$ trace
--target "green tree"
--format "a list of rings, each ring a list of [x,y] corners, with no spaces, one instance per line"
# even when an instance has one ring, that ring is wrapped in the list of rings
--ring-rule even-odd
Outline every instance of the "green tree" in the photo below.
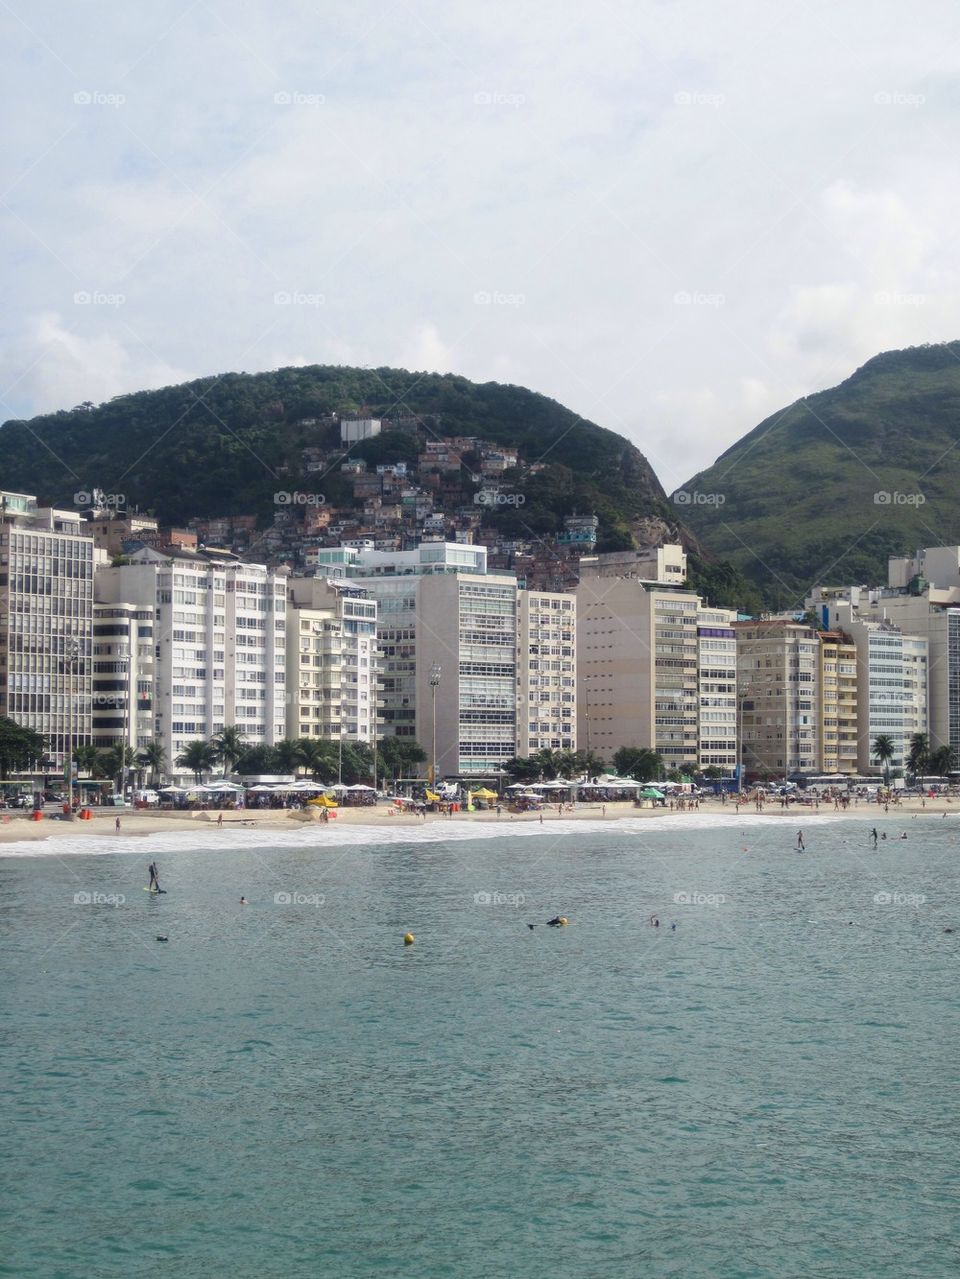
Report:
[[[930,742],[928,734],[921,733],[912,734],[907,762],[908,769],[915,776],[925,775],[929,767],[930,755]]]
[[[147,743],[138,753],[138,761],[141,766],[150,770],[150,777],[151,785],[156,785],[157,781],[164,775],[166,767],[166,751],[162,744],[155,739]]]
[[[540,767],[535,757],[523,757],[515,756],[503,763],[503,770],[509,777],[511,782],[532,783],[540,779]]]
[[[339,757],[338,744],[327,739],[313,738],[301,738],[297,740],[301,751],[302,762],[313,779],[327,783],[336,782],[338,774],[338,761]]]
[[[938,748],[931,753],[929,760],[929,768],[933,774],[942,777],[953,771],[956,766],[956,752],[952,747],[945,745]]]
[[[872,754],[883,767],[885,781],[889,784],[889,764],[896,754],[896,748],[892,737],[887,734],[878,734],[872,745]]]
[[[305,762],[302,740],[289,739],[285,738],[278,742],[274,747],[278,768],[281,773],[295,773]]]
[[[278,760],[277,751],[274,746],[261,743],[246,748],[236,763],[235,771],[244,776],[275,775],[282,771]]]
[[[200,785],[204,773],[210,771],[215,765],[220,757],[216,748],[212,743],[195,740],[187,743],[176,759],[176,766],[189,769],[194,775],[195,781]]]
[[[136,764],[136,755],[130,746],[122,743],[118,743],[107,750],[99,752],[97,762],[95,767],[101,776],[112,780],[118,789],[121,786],[125,767],[128,771]]]
[[[42,735],[22,726],[12,719],[0,716],[0,778],[5,779],[10,771],[22,772],[35,767],[45,755],[47,746],[46,740]]]
[[[234,725],[227,725],[214,736],[211,743],[214,749],[216,760],[223,764],[224,774],[232,772],[235,764],[239,761],[248,745],[243,729]]]
[[[414,740],[392,737],[381,738],[377,746],[378,763],[383,777],[393,779],[417,776],[423,771],[418,767],[427,761],[426,751]]]
[[[84,772],[91,775],[97,763],[98,748],[90,744],[81,744],[74,748],[73,755],[79,773]]]
[[[657,752],[648,748],[622,747],[613,755],[613,763],[618,775],[622,777],[629,777],[642,782],[659,779],[663,773],[663,760]]]

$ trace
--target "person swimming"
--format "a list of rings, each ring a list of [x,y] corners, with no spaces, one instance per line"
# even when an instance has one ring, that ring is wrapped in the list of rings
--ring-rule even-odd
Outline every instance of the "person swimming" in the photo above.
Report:
[[[249,904],[244,896],[241,896],[239,904],[244,905],[245,905]]]

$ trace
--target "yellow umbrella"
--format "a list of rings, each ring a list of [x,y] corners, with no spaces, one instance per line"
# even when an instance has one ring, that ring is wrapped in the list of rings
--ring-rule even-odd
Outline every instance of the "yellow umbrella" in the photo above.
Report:
[[[477,799],[489,800],[498,798],[498,794],[484,787],[482,787],[470,793],[472,798]]]

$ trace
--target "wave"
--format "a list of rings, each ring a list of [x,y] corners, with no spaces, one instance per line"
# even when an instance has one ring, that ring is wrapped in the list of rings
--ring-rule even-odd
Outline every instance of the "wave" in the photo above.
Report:
[[[791,840],[794,828],[828,825],[838,820],[828,815],[804,816],[787,823],[782,815],[751,815],[746,819],[733,813],[695,811],[640,818],[549,820],[545,823],[509,820],[473,822],[455,819],[432,821],[419,826],[344,825],[340,827],[299,826],[295,828],[267,828],[227,831],[212,824],[125,838],[114,835],[66,837],[53,836],[49,840],[12,842],[0,846],[0,858],[131,855],[201,851],[219,852],[238,849],[272,847],[331,849],[489,840],[506,837],[551,838],[601,833],[614,837],[633,837],[671,831],[741,828],[745,835],[761,826],[789,827]],[[872,813],[863,820],[873,821]]]

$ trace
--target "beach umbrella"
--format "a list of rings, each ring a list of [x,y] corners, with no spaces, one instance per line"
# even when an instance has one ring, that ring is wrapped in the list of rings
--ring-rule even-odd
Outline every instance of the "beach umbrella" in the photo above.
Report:
[[[640,798],[646,798],[661,799],[665,798],[664,793],[655,788],[648,788],[640,791]]]

